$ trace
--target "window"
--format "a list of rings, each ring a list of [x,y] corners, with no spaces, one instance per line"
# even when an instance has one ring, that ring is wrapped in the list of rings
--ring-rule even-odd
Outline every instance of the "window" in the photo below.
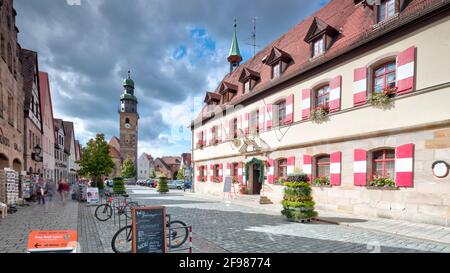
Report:
[[[259,133],[259,109],[251,114],[251,120],[250,129],[252,134],[255,133]]]
[[[1,53],[1,57],[6,61],[7,57],[6,58],[6,53],[5,40],[3,35],[1,35],[1,50],[0,48]]]
[[[381,2],[378,8],[378,22],[381,22],[395,14],[395,0],[381,0]]]
[[[278,126],[284,126],[286,123],[286,101],[283,101],[277,104],[278,112]]]
[[[273,66],[272,69],[272,78],[275,79],[279,78],[281,74],[281,63],[279,62]]]
[[[233,134],[234,138],[237,138],[238,136],[238,121],[236,117],[233,121]]]
[[[373,165],[372,175],[374,176],[378,176],[388,178],[392,180],[396,179],[395,178],[395,150],[393,149],[385,149],[373,153]]]
[[[203,180],[205,176],[205,167],[204,166],[200,166],[200,170],[199,177],[200,175],[200,180]]]
[[[232,174],[230,175],[235,176],[237,177],[239,173],[238,171],[239,165],[238,163],[233,163],[232,166]]]
[[[13,105],[14,105],[13,101],[13,97],[11,96],[9,96],[8,99],[8,121],[10,125],[14,126],[14,110]]]
[[[279,159],[278,162],[278,178],[283,178],[287,177],[287,159]]]
[[[330,177],[330,156],[328,155],[324,156],[317,157],[316,162],[316,178],[323,177],[331,178]]]
[[[320,88],[315,91],[315,105],[316,107],[329,106],[330,96],[330,87],[331,86],[327,85]]]
[[[213,172],[214,180],[218,179],[219,175],[219,165],[214,165]]]
[[[395,61],[393,61],[384,64],[375,68],[373,72],[373,93],[381,93],[387,87],[395,87],[396,83],[396,65]]]
[[[324,38],[322,37],[317,40],[313,42],[313,52],[312,58],[317,57],[323,54],[324,52]]]
[[[10,71],[11,73],[12,71],[12,49],[10,44],[8,42],[7,49],[7,64]]]
[[[244,94],[249,93],[251,89],[251,82],[252,81],[248,80],[244,83]]]

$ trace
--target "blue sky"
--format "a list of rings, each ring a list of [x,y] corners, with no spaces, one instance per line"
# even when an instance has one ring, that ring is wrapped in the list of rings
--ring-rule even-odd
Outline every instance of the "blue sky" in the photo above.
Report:
[[[14,4],[18,14],[16,22],[20,31],[19,38],[21,47],[38,51],[40,69],[49,73],[55,117],[74,121],[77,138],[84,144],[97,133],[104,133],[108,139],[119,134],[118,116],[117,111],[122,90],[122,82],[130,67],[136,84],[136,92],[140,117],[139,136],[139,153],[146,152],[155,156],[178,155],[191,149],[191,134],[187,127],[189,123],[197,114],[201,107],[205,92],[214,90],[230,68],[226,60],[229,51],[235,17],[238,24],[238,37],[244,61],[253,55],[253,48],[250,44],[253,27],[251,17],[258,17],[257,45],[265,46],[322,6],[327,1],[291,0],[276,1],[268,0],[229,1],[209,0],[188,0],[184,1],[170,0],[81,0],[80,6],[71,6],[64,0],[15,0]]]

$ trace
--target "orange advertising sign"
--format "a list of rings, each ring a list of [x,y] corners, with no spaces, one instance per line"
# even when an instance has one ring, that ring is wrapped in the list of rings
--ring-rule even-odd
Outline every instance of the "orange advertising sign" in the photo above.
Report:
[[[77,242],[78,240],[77,235],[77,231],[72,230],[62,231],[39,231],[35,230],[30,232],[28,240],[28,252],[40,252],[63,251],[75,251],[77,247]]]

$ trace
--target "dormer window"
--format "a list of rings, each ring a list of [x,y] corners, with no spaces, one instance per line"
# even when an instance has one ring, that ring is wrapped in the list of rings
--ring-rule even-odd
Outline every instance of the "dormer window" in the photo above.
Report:
[[[221,102],[220,101],[221,97],[220,94],[209,92],[207,92],[204,102],[208,105],[216,105]]]
[[[312,59],[320,56],[324,54],[331,46],[339,34],[337,30],[320,19],[315,17],[309,29],[304,41],[310,44],[311,51],[310,55]]]
[[[313,54],[312,58],[317,57],[323,54],[324,52],[324,37],[321,37],[313,42]]]
[[[282,64],[279,63],[275,64],[272,68],[272,78],[275,79],[279,78],[281,75],[281,65]]]
[[[287,53],[278,48],[274,47],[271,52],[267,58],[265,58],[265,64],[271,66],[272,72],[272,79],[276,79],[280,78],[282,74],[287,68],[292,61],[293,60],[291,56]]]
[[[381,0],[380,4],[378,7],[378,22],[381,22],[389,18],[390,17],[394,16],[395,12],[395,0]]]
[[[251,92],[260,79],[260,74],[247,68],[244,68],[242,71],[241,76],[240,74],[239,82],[241,82],[243,86],[243,94],[247,94],[247,93]]]
[[[227,82],[222,82],[222,83],[219,89],[219,98],[219,103],[220,101],[220,94],[222,98],[222,103],[229,103],[237,92],[238,90],[238,86]]]

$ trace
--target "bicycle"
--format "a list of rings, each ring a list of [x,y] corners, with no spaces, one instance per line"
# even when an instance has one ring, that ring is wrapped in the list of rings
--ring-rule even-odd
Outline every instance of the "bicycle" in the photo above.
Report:
[[[129,219],[131,219],[131,209],[134,207],[139,207],[138,203],[136,202],[128,202],[126,198],[124,199],[123,203],[118,206],[114,206],[113,202],[114,200],[112,196],[108,194],[107,195],[107,203],[105,204],[98,205],[95,211],[95,216],[99,221],[104,222],[108,220],[112,217],[113,211],[113,206],[118,210],[118,214],[120,215],[124,215]],[[124,197],[128,197],[125,194]]]
[[[169,221],[171,215],[167,215],[166,218],[168,219],[166,222],[166,226],[169,231],[166,236],[167,244],[171,248],[173,249],[181,247],[187,240],[189,235],[189,228],[184,222],[180,221]],[[133,235],[132,230],[132,226],[130,225],[119,229],[113,237],[112,239],[111,246],[115,254],[116,253],[132,253],[132,239]]]

